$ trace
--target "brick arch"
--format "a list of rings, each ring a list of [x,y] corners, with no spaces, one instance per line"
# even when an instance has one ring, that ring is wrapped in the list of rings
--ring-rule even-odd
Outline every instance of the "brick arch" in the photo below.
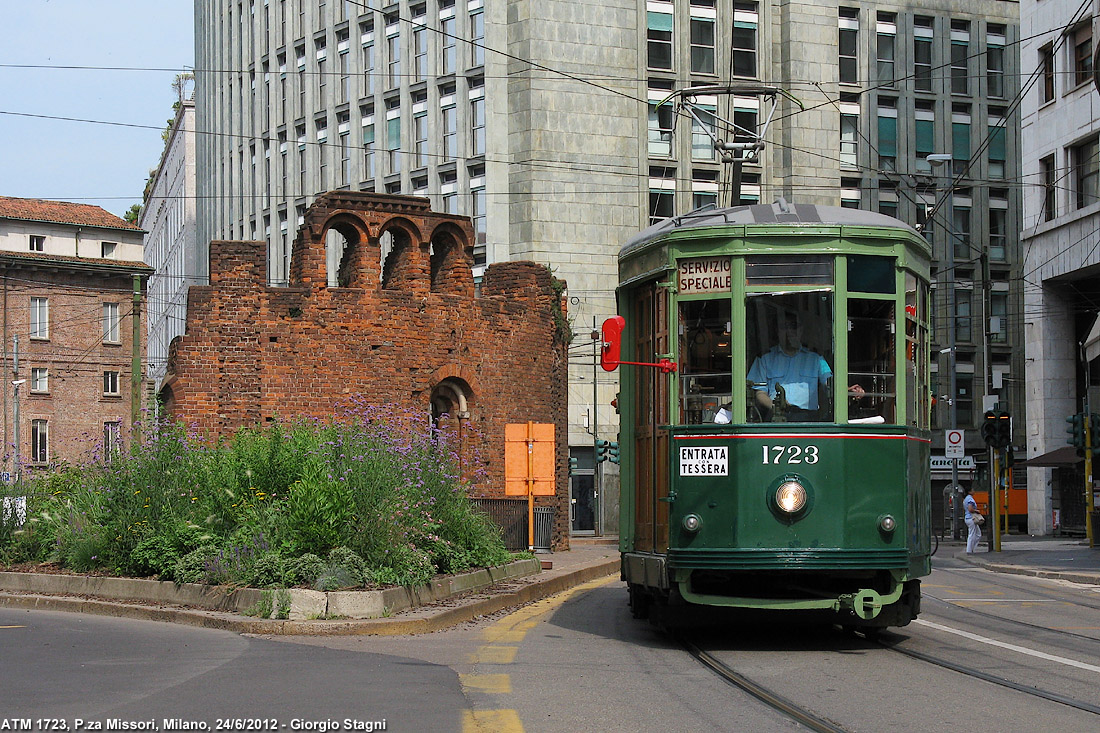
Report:
[[[473,256],[473,245],[468,233],[454,222],[443,222],[431,232],[430,277],[431,291],[471,297],[474,291],[472,272]]]
[[[354,191],[330,191],[318,197],[309,208],[294,240],[290,272],[290,284],[320,289],[328,285],[325,238],[328,231],[335,228],[348,239],[351,252],[345,251],[338,270],[337,283],[365,287],[369,284],[380,285],[386,275],[368,261],[367,250],[378,246],[380,236],[388,231],[399,233],[397,237],[406,239],[409,246],[395,264],[393,275],[394,288],[429,291],[428,251],[430,244],[427,234],[443,220],[454,220],[459,218],[431,211],[429,199],[419,197],[387,195]],[[351,248],[352,233],[358,246]],[[461,217],[462,224],[469,227],[469,220]]]
[[[182,386],[177,378],[174,374],[169,374],[158,393],[158,398],[165,414],[173,414],[177,403],[183,395],[179,394],[182,390]]]
[[[426,284],[429,277],[428,253],[429,243],[420,228],[407,218],[398,216],[388,219],[377,228],[377,235],[371,240],[380,247],[383,236],[389,234],[392,238],[392,250],[385,254],[381,266],[381,275],[379,287],[384,290],[394,290],[416,292],[427,290]]]
[[[476,399],[475,393],[467,381],[459,377],[450,376],[438,381],[433,380],[430,398],[430,408],[433,429],[439,432],[440,436],[449,438],[446,442],[457,457],[462,477],[469,480],[474,464],[470,449],[472,424],[476,426],[476,421],[472,421],[472,412]]]
[[[372,259],[366,256],[366,250],[371,249],[367,245],[369,238],[365,221],[344,210],[335,214],[323,224],[319,237],[320,242],[324,243],[328,232],[334,230],[343,236],[346,242],[343,252],[339,254],[336,281],[339,287],[366,287],[367,283],[377,280],[377,268]]]

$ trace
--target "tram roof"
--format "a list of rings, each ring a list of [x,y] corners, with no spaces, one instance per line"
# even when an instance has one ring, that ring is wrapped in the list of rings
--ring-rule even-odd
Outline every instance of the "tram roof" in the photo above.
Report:
[[[682,215],[663,220],[643,230],[627,241],[620,251],[620,257],[625,256],[649,242],[671,232],[686,229],[720,226],[768,225],[847,226],[903,228],[915,233],[911,226],[895,218],[875,212],[842,207],[807,204],[793,204],[780,200],[773,204],[764,204],[719,208],[704,208]]]

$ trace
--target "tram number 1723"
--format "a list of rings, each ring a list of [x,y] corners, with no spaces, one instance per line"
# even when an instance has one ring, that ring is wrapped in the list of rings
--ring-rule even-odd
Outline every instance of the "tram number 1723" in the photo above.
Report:
[[[819,460],[819,448],[815,445],[801,446],[791,445],[787,446],[779,445],[765,445],[762,447],[763,453],[763,464],[816,464]]]

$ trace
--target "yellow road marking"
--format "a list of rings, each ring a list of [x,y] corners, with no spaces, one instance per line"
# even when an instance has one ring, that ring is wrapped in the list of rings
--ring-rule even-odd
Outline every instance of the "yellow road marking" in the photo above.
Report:
[[[616,575],[594,580],[537,602],[516,611],[491,625],[483,631],[483,636],[490,641],[521,641],[526,632],[538,624],[539,617],[561,606],[574,595],[605,585],[618,580]]]
[[[22,628],[26,628],[25,626],[19,625],[10,625],[6,626],[0,626],[0,629],[11,629]]]
[[[523,641],[527,632],[538,625],[541,617],[559,607],[576,594],[608,584],[619,579],[613,576],[594,580],[517,610],[482,630],[482,637],[488,642],[470,655],[470,664],[509,664],[514,662],[519,647],[508,643],[518,644]],[[463,713],[463,733],[523,733],[523,727],[517,711],[513,709],[494,710],[468,710]],[[513,690],[509,674],[482,674],[472,673],[458,675],[464,691],[468,693],[511,694]]]
[[[459,679],[464,688],[477,692],[495,694],[510,694],[512,690],[510,678],[508,674],[460,674]]]
[[[501,710],[468,710],[463,713],[463,733],[523,733],[524,729],[515,710],[505,709]]]
[[[491,664],[508,664],[513,662],[518,651],[518,647],[511,646],[484,645],[470,656],[470,664],[477,664],[482,663]]]

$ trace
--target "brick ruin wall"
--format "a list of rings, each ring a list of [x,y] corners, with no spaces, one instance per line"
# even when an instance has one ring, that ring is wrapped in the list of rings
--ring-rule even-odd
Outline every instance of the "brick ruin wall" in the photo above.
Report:
[[[294,244],[289,287],[267,287],[266,243],[250,241],[214,241],[210,247],[210,284],[189,289],[186,334],[172,343],[164,392],[167,412],[201,431],[218,436],[280,418],[332,416],[340,404],[358,400],[428,413],[433,398],[449,399],[455,414],[464,397],[463,430],[468,453],[481,456],[484,480],[470,488],[474,497],[504,498],[504,425],[530,421],[556,425],[556,495],[538,498],[536,504],[554,507],[552,550],[568,549],[569,509],[567,429],[567,354],[559,324],[565,324],[560,287],[546,267],[529,262],[494,263],[487,269],[476,298],[471,268],[473,235],[470,219],[432,212],[425,198],[333,191],[320,197],[308,211]],[[334,287],[328,287],[325,240],[328,230],[338,230],[346,243]],[[390,239],[391,248],[382,264],[381,242]]]

